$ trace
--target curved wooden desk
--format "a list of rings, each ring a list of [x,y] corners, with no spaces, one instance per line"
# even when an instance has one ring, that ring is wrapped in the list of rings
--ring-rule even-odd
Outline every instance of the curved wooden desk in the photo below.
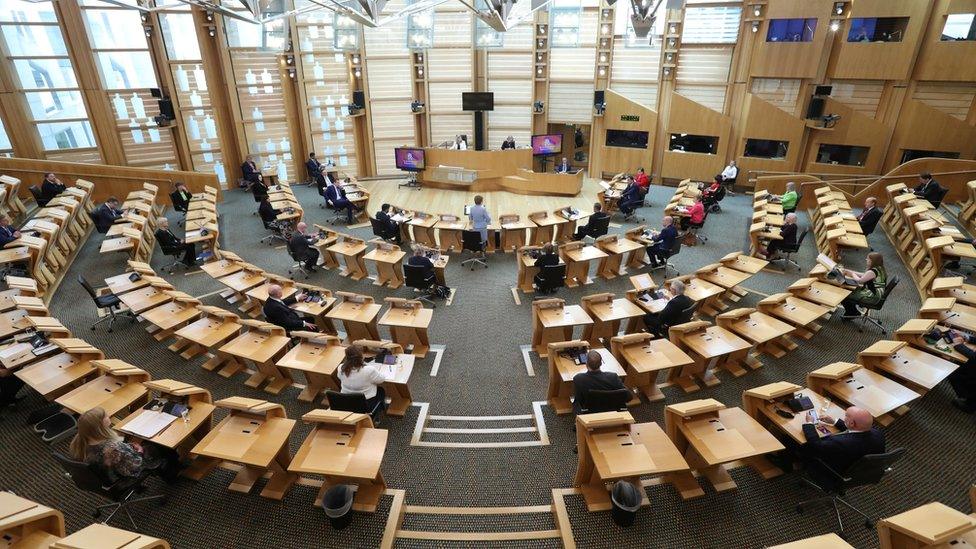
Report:
[[[529,148],[500,151],[455,150],[439,148],[425,148],[426,169],[417,176],[423,184],[429,187],[476,192],[505,191],[518,194],[535,195],[576,196],[581,190],[583,179],[582,171],[574,174],[537,173],[531,170],[533,162],[532,152]]]

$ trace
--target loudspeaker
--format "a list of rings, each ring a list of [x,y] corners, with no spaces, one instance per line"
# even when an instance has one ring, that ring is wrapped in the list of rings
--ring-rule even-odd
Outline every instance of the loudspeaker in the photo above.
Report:
[[[820,97],[812,97],[809,104],[806,117],[808,119],[818,119],[822,117],[825,106],[825,100]]]
[[[830,96],[832,92],[832,85],[816,85],[814,96]]]
[[[353,98],[352,103],[361,109],[365,108],[365,95],[363,90],[357,90],[353,92],[352,98]]]
[[[157,88],[152,88],[148,91],[150,91],[150,95],[154,98],[162,99],[163,95],[161,89]]]
[[[605,101],[605,90],[598,90],[594,92],[594,105],[597,106],[603,104]]]
[[[481,151],[485,149],[485,144],[484,135],[485,131],[484,116],[484,112],[480,111],[476,111],[474,114],[474,118],[475,150]]]
[[[160,114],[170,120],[176,119],[172,101],[167,98],[165,99],[160,99],[158,103]]]

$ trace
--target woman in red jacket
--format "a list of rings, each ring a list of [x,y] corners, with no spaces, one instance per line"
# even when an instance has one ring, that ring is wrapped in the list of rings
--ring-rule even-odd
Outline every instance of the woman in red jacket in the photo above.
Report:
[[[695,225],[700,224],[704,221],[705,215],[705,211],[701,196],[699,196],[691,207],[687,212],[688,216],[682,218],[681,223],[681,228],[686,231],[690,225],[695,224]]]
[[[642,195],[648,192],[650,183],[649,178],[642,167],[638,168],[637,172],[634,177],[635,182],[641,190]]]

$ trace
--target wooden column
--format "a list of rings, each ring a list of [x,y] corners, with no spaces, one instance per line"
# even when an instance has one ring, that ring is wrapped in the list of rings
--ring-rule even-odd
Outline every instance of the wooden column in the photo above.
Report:
[[[163,97],[168,97],[173,101],[174,109],[178,114],[179,102],[175,94],[176,87],[161,32],[160,15],[157,11],[149,14],[148,21],[144,24],[152,26],[152,31],[147,40],[158,84],[162,93]],[[177,155],[177,169],[185,171],[193,171],[193,165],[189,145],[180,127],[183,123],[182,117],[177,114],[176,119],[171,121],[166,128],[160,128],[161,131],[166,130],[171,132]]]
[[[239,175],[240,166],[246,153],[246,140],[238,134],[240,111],[237,101],[235,84],[232,70],[225,71],[223,52],[227,50],[221,22],[219,16],[213,15],[212,20],[208,22],[206,11],[193,5],[191,12],[193,16],[203,69],[206,73],[210,103],[214,113],[216,127],[221,146],[221,152],[228,186],[232,188]],[[210,27],[214,30],[215,36],[208,35]]]
[[[15,156],[26,158],[39,159],[45,159],[40,136],[29,115],[29,108],[25,95],[18,90],[18,81],[12,64],[8,59],[8,52],[4,41],[0,39],[0,117],[3,121],[6,133],[11,143]]]

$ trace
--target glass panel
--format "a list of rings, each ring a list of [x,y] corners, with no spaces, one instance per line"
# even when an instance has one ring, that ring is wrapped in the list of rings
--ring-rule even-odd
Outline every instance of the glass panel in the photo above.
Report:
[[[746,140],[744,152],[744,156],[748,157],[763,158],[777,160],[785,160],[788,152],[789,142],[763,139],[754,139],[750,138]]]
[[[72,118],[83,118],[87,116],[81,93],[77,91],[58,91],[52,92],[45,91],[41,92],[24,92],[34,120],[48,120]]]
[[[92,147],[96,146],[91,127],[88,121],[77,121],[62,123],[42,123],[37,125],[42,142],[44,150],[55,150]]]
[[[434,10],[430,9],[410,15],[408,18],[407,39],[407,47],[411,49],[423,49],[431,47],[433,43],[434,21]]]
[[[15,26],[5,25],[1,29],[11,56],[54,56],[67,55],[66,47],[61,35],[60,27],[53,25]]]
[[[19,59],[13,61],[22,89],[70,88],[77,87],[77,82],[69,59],[45,59],[27,60]]]
[[[717,154],[718,137],[687,134],[678,134],[672,133],[670,136],[669,150],[675,152],[683,152],[707,154]]]
[[[21,0],[5,0],[0,3],[0,22],[56,22],[56,16],[51,2],[28,2]]]
[[[976,14],[970,13],[964,13],[962,14],[951,14],[947,16],[947,20],[942,32],[941,41],[969,41],[976,40]]]
[[[851,20],[850,29],[847,39],[848,42],[898,42],[902,40],[909,21],[909,17],[890,17],[886,18],[855,18]]]
[[[233,47],[263,48],[280,50],[284,48],[286,28],[283,20],[279,19],[265,24],[250,23],[225,16],[224,20],[228,46]]]
[[[342,50],[357,50],[359,33],[356,23],[350,18],[344,15],[334,14],[334,28],[335,26],[334,39],[334,48]]]
[[[868,156],[870,149],[869,147],[842,145],[826,144],[820,144],[816,162],[820,163],[829,164],[855,166],[864,166]]]
[[[201,58],[199,47],[196,37],[196,31],[191,13],[162,13],[159,18],[168,58],[172,60],[196,60]]]
[[[741,7],[715,7],[687,8],[683,28],[682,39],[684,43],[735,43],[738,35]]]
[[[123,9],[117,10],[105,10],[89,9],[84,11],[93,49],[140,49],[147,48],[146,35],[141,31],[142,21],[138,11],[134,10]]]
[[[766,40],[768,42],[809,42],[813,40],[817,24],[817,18],[809,18],[807,19],[776,19],[770,20]]]
[[[551,34],[553,47],[577,47],[579,43],[580,15],[581,10],[578,4],[574,7],[560,7],[552,9],[550,24],[552,30]]]
[[[158,88],[151,57],[149,52],[100,52],[96,54],[103,82],[106,89]]]
[[[0,151],[11,150],[12,146],[4,126],[2,120],[0,120]]]

